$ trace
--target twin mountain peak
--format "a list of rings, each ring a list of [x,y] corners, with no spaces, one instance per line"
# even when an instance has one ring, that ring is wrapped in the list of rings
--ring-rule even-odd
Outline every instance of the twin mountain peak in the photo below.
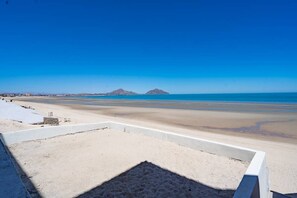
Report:
[[[129,91],[122,89],[119,89],[115,90],[106,94],[107,95],[111,95],[109,96],[114,95],[137,95],[137,93],[130,91]],[[169,94],[169,93],[160,89],[156,89],[158,88],[151,90],[150,90],[144,94],[148,95],[162,95]]]

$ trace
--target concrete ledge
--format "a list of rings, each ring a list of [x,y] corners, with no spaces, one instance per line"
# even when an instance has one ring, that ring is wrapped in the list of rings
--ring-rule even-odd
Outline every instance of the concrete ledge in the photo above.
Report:
[[[164,140],[173,142],[183,146],[190,147],[190,148],[211,153],[218,155],[229,157],[231,158],[250,162],[254,156],[257,151],[255,150],[235,146],[207,140],[180,134],[164,131],[156,129],[149,128],[115,122],[110,122],[110,128],[116,129],[124,132],[140,134]]]
[[[266,156],[265,152],[259,151],[257,151],[250,164],[245,174],[245,175],[250,176],[254,176],[258,177],[259,183],[260,197],[268,197],[272,196],[269,189],[269,182],[268,177],[269,179],[269,174],[266,162]]]
[[[198,150],[239,160],[250,162],[250,164],[240,184],[235,193],[234,197],[270,197],[268,178],[268,171],[266,163],[266,157],[264,152],[254,150],[242,147],[235,146],[193,137],[165,131],[144,127],[115,122],[109,121],[111,122],[106,122],[89,124],[85,124],[61,126],[43,128],[11,132],[0,134],[0,137],[4,144],[8,145],[25,141],[49,138],[57,136],[83,132],[106,128],[110,128],[129,133],[141,134],[152,137],[176,143],[183,146]]]
[[[239,186],[234,195],[234,198],[239,198],[246,197],[255,198],[260,196],[259,185],[259,181],[257,176],[253,176],[245,175],[244,176]]]

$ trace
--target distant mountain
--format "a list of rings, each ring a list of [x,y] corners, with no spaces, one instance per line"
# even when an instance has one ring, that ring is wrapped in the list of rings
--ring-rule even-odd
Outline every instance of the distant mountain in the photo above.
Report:
[[[136,95],[137,93],[131,91],[127,91],[123,89],[118,89],[113,91],[105,94],[108,96],[112,96],[123,95]]]
[[[145,94],[148,95],[162,95],[169,94],[169,93],[160,89],[154,89],[149,91]]]

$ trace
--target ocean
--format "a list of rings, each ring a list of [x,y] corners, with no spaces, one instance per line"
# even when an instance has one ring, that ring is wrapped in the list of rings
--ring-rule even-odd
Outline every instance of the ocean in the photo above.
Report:
[[[81,96],[85,98],[104,100],[102,99],[123,100],[148,100],[171,101],[178,101],[209,102],[242,102],[265,103],[297,103],[297,93],[238,93],[234,94],[234,93],[226,94],[180,94],[158,95],[142,95],[120,96]]]

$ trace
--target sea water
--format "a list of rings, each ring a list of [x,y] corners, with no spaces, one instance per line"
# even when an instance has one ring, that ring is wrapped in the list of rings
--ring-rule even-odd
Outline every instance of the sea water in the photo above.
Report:
[[[231,93],[226,93],[222,94],[179,94],[157,95],[144,95],[140,94],[138,95],[116,96],[83,96],[84,98],[101,99],[127,100],[150,100],[185,101],[198,101],[204,102],[202,101],[213,102],[248,102],[271,103],[297,103],[297,93]]]

